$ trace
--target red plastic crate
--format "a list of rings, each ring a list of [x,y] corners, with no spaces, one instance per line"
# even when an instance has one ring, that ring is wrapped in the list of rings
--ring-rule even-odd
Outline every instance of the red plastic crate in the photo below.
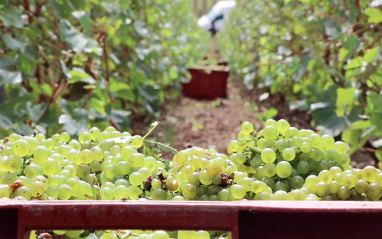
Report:
[[[198,99],[204,99],[227,98],[227,82],[229,74],[229,68],[226,63],[222,63],[219,65],[226,66],[223,70],[212,70],[210,73],[205,71],[204,69],[192,68],[188,69],[191,75],[191,79],[190,82],[182,84],[182,92],[185,96]]]
[[[0,239],[23,239],[26,232],[30,230],[42,229],[153,229],[176,230],[181,229],[198,230],[202,229],[207,230],[232,231],[234,239],[260,238],[265,239],[307,239],[376,238],[381,238],[382,202],[356,202],[346,201],[324,202],[274,201],[205,202],[201,201],[128,201],[124,202],[118,201],[25,201],[1,200],[0,205]]]

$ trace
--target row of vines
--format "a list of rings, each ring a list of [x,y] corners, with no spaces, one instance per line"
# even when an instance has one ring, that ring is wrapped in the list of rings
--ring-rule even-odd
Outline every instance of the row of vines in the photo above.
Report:
[[[179,82],[188,80],[187,66],[202,57],[205,51],[205,43],[208,39],[208,33],[198,28],[192,9],[192,2],[188,0],[176,0],[172,1],[156,0],[133,1],[129,0],[69,0],[5,0],[0,3],[0,126],[0,138],[12,132],[29,135],[35,131],[50,135],[63,129],[73,135],[77,135],[92,125],[102,128],[111,125],[121,130],[127,130],[131,125],[132,120],[143,115],[157,115],[160,103],[173,93],[165,89],[180,87]]]
[[[271,94],[281,93],[286,98],[291,109],[304,109],[311,113],[312,125],[323,133],[340,137],[350,145],[351,153],[359,149],[374,152],[377,158],[382,160],[381,148],[382,144],[382,67],[382,56],[381,52],[382,38],[382,6],[379,1],[351,0],[333,0],[329,1],[307,0],[294,1],[286,0],[259,1],[255,0],[240,0],[225,29],[217,35],[223,55],[230,59],[230,65],[234,72],[243,78],[246,85],[250,88],[257,90],[262,88],[269,89]]]

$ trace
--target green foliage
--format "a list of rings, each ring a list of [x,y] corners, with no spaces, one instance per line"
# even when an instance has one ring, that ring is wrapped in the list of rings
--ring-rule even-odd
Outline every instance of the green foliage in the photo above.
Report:
[[[310,0],[299,1],[277,0],[270,1],[240,0],[236,9],[232,12],[230,21],[223,31],[218,34],[219,43],[225,57],[230,59],[230,68],[241,76],[249,88],[268,87],[271,94],[277,92],[282,93],[286,96],[291,108],[302,108],[311,111],[313,118],[312,124],[324,134],[329,134],[335,136],[342,134],[342,139],[350,144],[352,152],[362,147],[369,138],[381,138],[382,102],[381,90],[382,86],[382,56],[381,52],[382,38],[382,14],[380,6],[374,7],[369,6],[370,1],[361,0],[351,1],[324,1]]]
[[[110,124],[122,130],[128,129],[133,116],[156,114],[160,103],[164,101],[169,87],[179,87],[179,82],[189,79],[187,66],[203,57],[208,33],[199,29],[192,11],[191,1],[185,0],[176,0],[172,1],[154,0],[137,1],[127,0],[90,1],[80,0],[27,0],[25,1],[3,1],[0,5],[0,87],[5,86],[7,100],[0,104],[0,137],[7,135],[12,131],[22,134],[31,134],[35,131],[50,134],[57,132],[63,128],[71,134],[78,134],[91,125],[104,127]]]

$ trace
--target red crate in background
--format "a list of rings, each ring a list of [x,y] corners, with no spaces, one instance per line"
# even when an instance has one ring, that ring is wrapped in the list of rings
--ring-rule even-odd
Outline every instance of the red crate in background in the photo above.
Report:
[[[219,63],[220,66],[223,66],[222,69],[217,70],[213,70],[209,72],[202,68],[190,68],[188,69],[191,75],[191,80],[187,83],[182,83],[182,91],[183,95],[189,97],[197,99],[204,99],[227,98],[227,82],[229,75],[229,68],[226,62],[222,62],[224,63]]]
[[[317,202],[281,201],[239,201],[235,202],[197,201],[51,201],[30,201],[0,200],[0,239],[24,239],[26,234],[29,230],[70,229],[124,229],[202,230],[231,231],[234,239],[251,239],[255,238],[268,239],[339,239],[343,238],[352,239],[360,238],[377,239],[381,238],[380,225],[382,218],[382,202],[326,201]]]

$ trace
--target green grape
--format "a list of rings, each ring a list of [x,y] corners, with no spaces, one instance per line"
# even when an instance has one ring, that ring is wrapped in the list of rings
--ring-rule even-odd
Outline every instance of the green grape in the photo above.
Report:
[[[195,185],[199,185],[200,183],[199,176],[199,172],[194,172],[190,174],[188,178],[188,180],[191,184]],[[220,175],[216,175],[219,176],[220,176],[220,182],[218,184],[222,183],[221,182],[221,177]],[[213,182],[214,184],[214,179],[216,176],[214,176],[213,178]],[[166,181],[166,186],[167,184],[167,179]]]
[[[323,135],[321,138],[322,142],[324,145],[327,151],[328,150],[333,149],[334,147],[335,141],[333,137],[328,135]]]
[[[238,182],[239,185],[243,186],[246,191],[246,192],[251,191],[251,186],[253,182],[253,179],[249,178],[250,177],[247,177],[240,179]]]
[[[88,141],[91,141],[90,133],[88,132],[84,132],[80,134],[78,138],[78,141],[82,144]]]
[[[341,156],[340,154],[337,160],[337,162],[344,166],[347,165],[349,165],[351,161],[350,156],[347,154],[342,154]]]
[[[231,154],[237,151],[239,146],[239,144],[238,140],[232,140],[229,144],[228,148],[227,149],[228,153]]]
[[[306,196],[306,194],[301,190],[296,189],[291,191],[288,194],[290,199],[293,200],[301,201],[305,200]]]
[[[129,189],[129,199],[133,200],[137,200],[140,196],[142,194],[142,190],[139,187],[135,186],[131,185],[133,186],[131,186],[127,189]]]
[[[9,155],[5,160],[5,167],[6,167],[8,171],[15,172],[19,171],[23,165],[23,159],[20,157],[16,155]]]
[[[58,191],[57,187],[52,186],[48,186],[46,191],[47,195],[55,199],[57,199],[59,195],[59,189]]]
[[[151,239],[168,239],[170,238],[168,234],[167,233],[167,232],[159,230],[157,231],[155,231],[152,235]]]
[[[366,197],[371,200],[375,200],[376,201],[380,199],[382,195],[382,188],[379,184],[375,183],[370,183],[366,192]]]
[[[80,151],[78,155],[78,161],[82,164],[88,164],[92,162],[93,160],[94,155],[92,151],[88,149],[84,149]]]
[[[222,201],[230,201],[230,194],[231,194],[229,190],[227,189],[223,189],[220,191],[219,192],[217,196],[217,200]]]
[[[6,184],[0,184],[0,199],[3,198],[10,198],[11,190],[10,186]]]
[[[33,158],[34,162],[39,163],[37,164],[45,162],[49,157],[49,150],[44,146],[37,146],[33,151]]]
[[[46,185],[43,183],[39,181],[32,181],[30,185],[30,189],[33,197],[38,197],[44,194],[46,189]]]
[[[290,126],[289,121],[288,123],[285,119],[281,119],[277,121],[276,126],[275,126],[278,131],[283,134],[285,133],[288,128],[290,128]]]
[[[276,164],[276,174],[281,178],[285,178],[289,177],[292,173],[292,167],[290,163],[286,161],[282,161]]]
[[[365,193],[367,191],[369,184],[368,182],[362,179],[361,179],[357,181],[355,187],[354,185],[354,190],[358,193]]]
[[[121,149],[122,149],[121,146],[117,145],[113,145],[109,150],[110,153],[115,156],[116,155],[119,153],[120,153]]]
[[[338,141],[334,143],[334,148],[337,150],[340,155],[345,154],[348,152],[348,145],[345,143],[341,141]]]
[[[268,164],[264,165],[263,170],[264,175],[269,178],[273,177],[276,173],[276,168],[275,164],[271,163],[273,164]]]
[[[117,169],[114,165],[110,164],[108,165],[104,168],[104,173],[106,177],[110,179],[114,178],[117,174]]]
[[[143,164],[143,167],[145,167],[151,170],[151,171],[155,171],[156,170],[158,166],[157,161],[154,157],[150,156],[146,157],[145,157]]]
[[[70,178],[68,179],[67,179],[66,183],[71,187],[73,191],[77,191],[79,187],[79,180],[75,178]]]
[[[279,152],[283,152],[283,149],[284,151],[287,147],[287,144],[285,140],[277,140],[275,144],[275,150],[276,148]]]
[[[197,188],[193,185],[189,183],[188,183],[184,185],[183,184],[182,191],[183,195],[186,200],[189,200],[195,198],[197,193]]]
[[[362,170],[363,174],[363,178],[361,178],[367,181],[372,182],[375,180],[375,179],[378,173],[377,169],[375,167],[371,166],[367,166]]]
[[[42,175],[43,173],[43,171],[41,167],[36,164],[32,163],[28,165],[27,165],[24,170],[24,172],[25,176],[29,178],[30,179],[36,177],[38,175]]]
[[[30,188],[23,186],[22,186],[18,188],[13,192],[13,197],[16,197],[21,196],[27,199],[28,200],[30,200],[32,197],[32,192]],[[1,197],[3,195],[0,195],[0,199]]]
[[[272,194],[268,192],[260,192],[258,195],[257,193],[254,199],[257,200],[271,200],[272,196]]]
[[[324,182],[320,182],[316,184],[315,189],[315,193],[320,197],[325,197],[329,195],[330,193],[330,189],[329,184],[328,184]]]
[[[334,180],[330,182],[329,185],[330,193],[333,194],[337,194],[341,185],[336,181]]]
[[[318,178],[320,182],[324,182],[328,184],[332,181],[333,177],[329,171],[327,170],[323,170],[319,172],[318,177]]]
[[[131,167],[143,167],[145,156],[143,154],[139,153],[134,153],[128,158],[128,162],[130,166]]]
[[[95,127],[93,127],[89,129],[89,135],[92,141],[93,140],[97,140],[100,135],[101,132],[99,128]]]
[[[274,162],[276,159],[276,155],[275,151],[269,148],[266,148],[262,150],[261,155],[261,160],[265,163],[269,164]]]
[[[302,152],[305,153],[309,153],[311,149],[311,144],[307,142],[303,142],[300,146],[301,147],[299,147]]]
[[[156,189],[153,189],[150,194],[153,200],[166,200],[167,198],[167,192],[164,190],[160,188]]]
[[[128,163],[124,161],[119,162],[115,167],[116,169],[116,174],[121,175],[128,175],[130,171],[130,167]]]
[[[347,174],[343,176],[341,182],[340,181],[341,186],[345,186],[349,188],[353,188],[356,184],[358,180],[357,180],[356,176],[355,176],[352,174]]]
[[[298,129],[294,127],[289,127],[285,132],[285,137],[286,139],[290,139],[294,137],[296,137],[300,138],[301,136],[301,135]]]
[[[264,127],[263,131],[263,135],[266,141],[267,140],[274,140],[276,139],[278,135],[278,131],[277,131],[276,127],[275,127],[271,125]]]
[[[103,187],[105,188],[101,188],[100,193],[101,199],[104,200],[113,200],[115,197],[115,193],[114,189],[112,189],[108,187]]]
[[[196,234],[196,239],[210,239],[210,234],[206,231],[205,231],[199,230],[201,231],[197,231]]]
[[[316,185],[319,181],[318,177],[314,175],[312,175],[308,176],[305,180],[305,186],[310,189],[314,189]]]
[[[261,158],[257,157],[254,157],[250,162],[251,166],[255,168],[259,167],[259,166],[263,165],[263,160],[262,162]]]
[[[138,186],[142,184],[144,180],[143,176],[139,173],[137,172],[135,172],[129,175],[129,182],[134,186]]]
[[[131,144],[136,148],[138,148],[142,147],[144,141],[143,137],[139,136],[140,135],[136,135],[134,136],[133,136],[131,140]]]
[[[12,149],[15,155],[20,156],[18,157],[23,157],[29,154],[31,150],[31,146],[27,140],[23,139],[19,139],[15,141],[12,146]]]
[[[282,157],[287,161],[292,161],[294,159],[296,155],[295,150],[294,150],[291,148],[285,148],[282,152]]]
[[[213,161],[209,161],[211,162],[207,165],[206,169],[208,173],[214,176],[215,175],[219,175],[222,171],[222,166],[219,161],[215,160]]]
[[[291,200],[291,199],[288,193],[282,190],[278,190],[280,191],[276,191],[272,196],[271,200]]]
[[[69,238],[77,238],[85,231],[83,230],[68,230],[65,235]]]
[[[254,127],[252,123],[246,121],[242,123],[241,126],[241,130],[243,133],[248,135],[254,131]]]
[[[314,194],[308,194],[304,201],[320,201],[320,200],[318,196]]]
[[[274,191],[280,191],[278,190],[286,191],[290,191],[288,190],[288,186],[285,182],[279,181],[276,183],[275,182],[274,189],[273,187]]]
[[[205,170],[201,170],[199,174],[199,178],[200,182],[204,185],[208,185],[212,184],[212,175]]]
[[[50,158],[54,159],[57,163],[62,164],[63,164],[63,158],[64,160],[63,156],[57,153],[54,153],[50,155]]]
[[[305,181],[304,180],[301,176],[298,175],[294,176],[291,180],[291,184],[292,188],[297,189],[299,189],[303,187]]]
[[[77,170],[77,174],[76,176],[80,178],[82,178],[91,173],[89,172],[91,171],[89,166],[85,164],[81,164],[79,165],[78,166]]]
[[[338,191],[337,194],[340,199],[347,199],[349,198],[351,194],[351,190],[347,187],[345,186],[341,186]]]
[[[197,234],[196,231],[180,230],[179,230],[177,234],[177,238],[180,239],[195,239],[197,238]]]
[[[229,188],[230,192],[235,199],[239,199],[239,200],[244,198],[246,194],[246,190],[245,189],[242,185],[236,184],[233,185]]]

